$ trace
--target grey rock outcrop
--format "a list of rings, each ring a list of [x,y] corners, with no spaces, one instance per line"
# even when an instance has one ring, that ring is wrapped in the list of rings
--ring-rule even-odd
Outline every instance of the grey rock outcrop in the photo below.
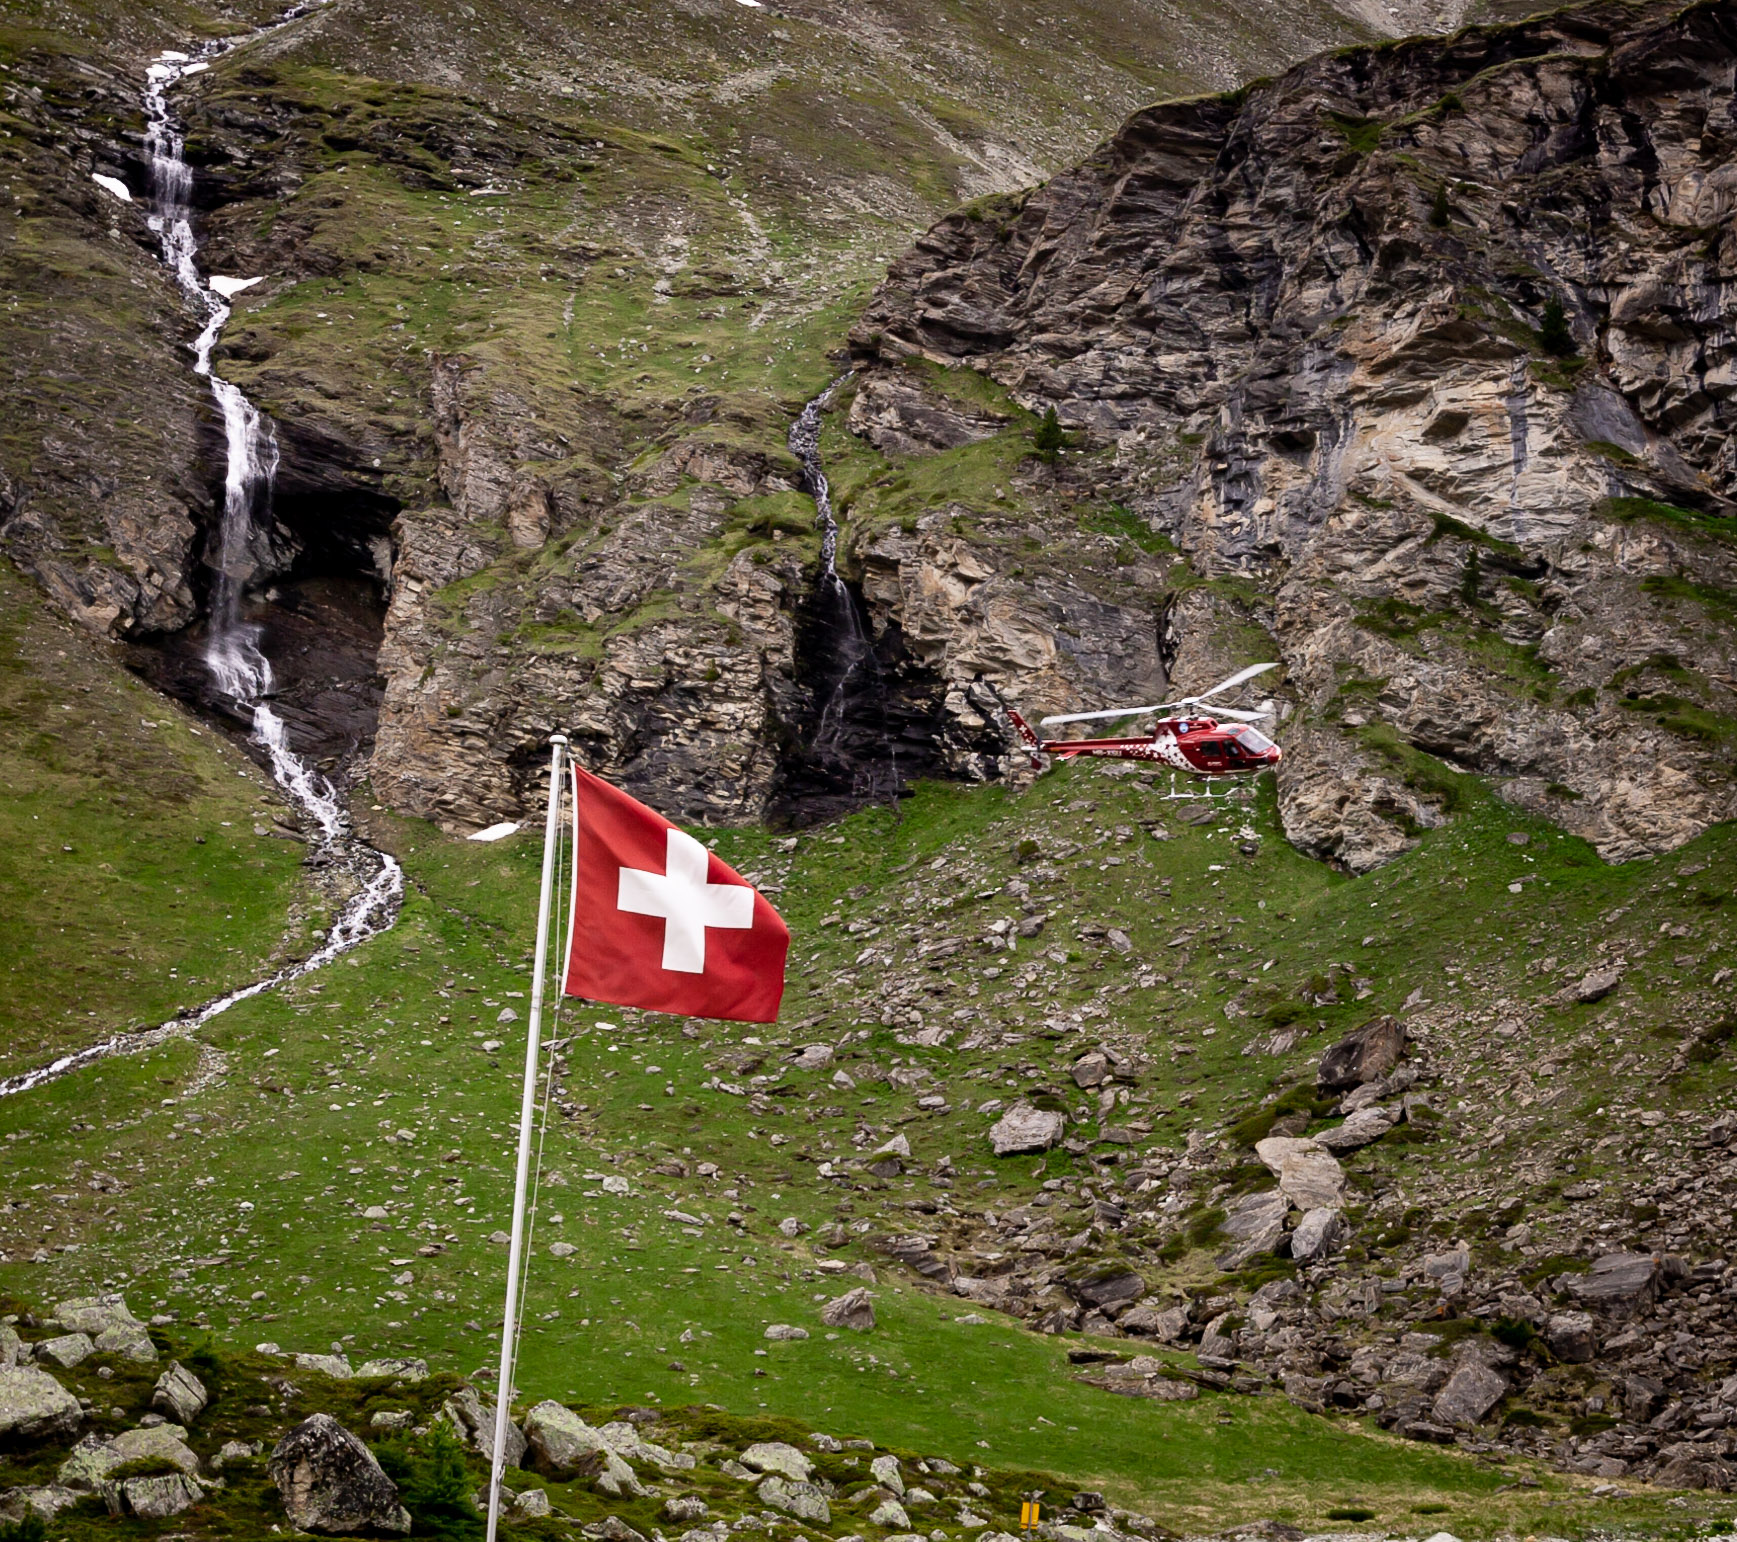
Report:
[[[486,1459],[492,1458],[494,1451],[497,1410],[495,1404],[483,1401],[472,1387],[461,1388],[443,1403],[440,1413],[454,1427],[462,1441]],[[504,1466],[521,1466],[527,1447],[525,1433],[509,1419],[506,1428]]]
[[[779,1474],[793,1481],[806,1482],[813,1474],[813,1463],[802,1451],[786,1442],[773,1441],[753,1444],[743,1451],[740,1458],[742,1465],[755,1472]]]
[[[75,1430],[84,1418],[78,1400],[47,1372],[32,1366],[0,1369],[0,1437],[14,1437],[21,1440],[40,1440]]]
[[[267,1469],[292,1523],[301,1530],[336,1536],[405,1535],[411,1530],[411,1517],[399,1502],[397,1487],[381,1469],[366,1446],[328,1414],[315,1414],[287,1433],[272,1450]]]
[[[872,1330],[877,1325],[872,1296],[866,1287],[859,1286],[828,1302],[821,1309],[821,1321],[830,1327],[842,1327],[861,1332]]]
[[[1730,762],[1663,698],[1729,717],[1737,710],[1730,627],[1679,585],[1730,587],[1737,466],[1728,449],[1735,408],[1706,372],[1728,345],[1720,252],[1734,221],[1719,178],[1733,38],[1725,9],[1581,8],[1457,38],[1322,55],[1242,94],[1160,104],[1135,114],[1094,156],[1036,190],[942,220],[901,259],[851,335],[856,364],[875,403],[911,358],[982,371],[1105,450],[1103,478],[1204,576],[1243,580],[1246,597],[1181,595],[1165,623],[1172,676],[1205,682],[1213,604],[1266,631],[1286,666],[1279,795],[1285,831],[1302,850],[1363,872],[1392,858],[1453,812],[1455,772],[1481,772],[1510,800],[1590,840],[1611,860],[1670,849],[1737,810]],[[1551,303],[1561,306],[1571,338],[1542,331]],[[1680,243],[1688,228],[1712,233],[1692,255]]]
[[[600,1491],[618,1497],[641,1497],[646,1492],[629,1464],[618,1454],[602,1434],[560,1403],[549,1399],[533,1407],[525,1417],[525,1434],[530,1460],[535,1469],[556,1478],[582,1477],[593,1481]]]
[[[830,1524],[830,1508],[825,1492],[815,1483],[796,1481],[774,1474],[762,1479],[755,1492],[761,1501],[771,1507],[816,1525],[825,1526]]]
[[[173,1360],[154,1386],[151,1404],[152,1408],[163,1412],[178,1424],[185,1425],[192,1423],[207,1405],[209,1398],[203,1383],[178,1361]]]
[[[1382,1015],[1371,1020],[1330,1047],[1322,1057],[1316,1073],[1317,1087],[1324,1092],[1347,1092],[1366,1084],[1380,1081],[1392,1072],[1404,1052],[1406,1031],[1402,1021],[1390,1015]]]
[[[1319,1208],[1342,1209],[1344,1204],[1345,1178],[1344,1170],[1330,1152],[1312,1139],[1270,1136],[1256,1143],[1256,1155],[1277,1176],[1279,1189],[1292,1204],[1305,1211]]]
[[[158,1353],[150,1337],[147,1325],[132,1314],[122,1294],[112,1293],[93,1297],[72,1299],[56,1304],[54,1316],[68,1332],[88,1334],[93,1341],[95,1350],[142,1362],[156,1361]]]
[[[989,1140],[995,1156],[1040,1153],[1051,1149],[1061,1141],[1066,1127],[1066,1117],[1058,1111],[1044,1110],[1022,1101],[1006,1111],[989,1131]]]

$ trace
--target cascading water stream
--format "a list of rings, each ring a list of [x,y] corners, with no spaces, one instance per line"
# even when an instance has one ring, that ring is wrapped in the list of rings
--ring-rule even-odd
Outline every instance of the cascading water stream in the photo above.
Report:
[[[787,445],[802,467],[804,488],[815,501],[817,526],[821,539],[821,570],[817,597],[818,621],[831,651],[834,679],[818,714],[815,735],[810,747],[821,763],[841,768],[850,760],[845,742],[848,708],[853,696],[867,689],[884,695],[880,663],[861,605],[836,571],[837,525],[819,446],[822,415],[836,391],[853,377],[849,371],[832,382],[820,395],[807,403],[790,428]],[[887,753],[891,792],[899,786],[896,742],[887,730],[883,709],[880,736]],[[853,778],[855,792],[873,797],[883,790],[877,768],[871,766]]]
[[[266,701],[274,682],[259,626],[244,619],[243,604],[279,460],[271,424],[238,387],[215,373],[211,358],[231,311],[229,296],[252,281],[207,279],[200,274],[191,203],[194,179],[167,96],[171,86],[210,67],[210,60],[316,10],[326,0],[301,0],[271,24],[245,36],[206,43],[198,56],[167,50],[148,66],[144,99],[149,175],[149,224],[158,237],[163,263],[204,323],[192,346],[195,374],[207,380],[225,428],[226,475],[205,661],[218,692],[252,720],[254,739],[267,753],[275,780],[318,835],[309,863],[344,868],[358,884],[317,950],[302,960],[148,1031],[121,1034],[0,1082],[0,1097],[23,1092],[111,1054],[141,1050],[195,1029],[240,1001],[310,973],[392,924],[404,889],[400,864],[355,837],[337,789],[290,747],[286,725]]]

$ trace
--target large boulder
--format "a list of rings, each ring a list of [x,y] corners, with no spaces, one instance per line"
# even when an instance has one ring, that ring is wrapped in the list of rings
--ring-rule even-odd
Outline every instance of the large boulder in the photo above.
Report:
[[[785,1442],[757,1442],[742,1452],[740,1459],[742,1465],[755,1472],[781,1475],[794,1481],[805,1482],[812,1476],[813,1465],[810,1459],[797,1448]]]
[[[0,1436],[21,1440],[46,1440],[75,1430],[82,1421],[83,1415],[77,1399],[49,1374],[36,1366],[0,1369]]]
[[[1620,1317],[1629,1315],[1656,1299],[1664,1272],[1662,1258],[1653,1254],[1615,1252],[1596,1259],[1585,1274],[1559,1276],[1559,1281],[1577,1301]]]
[[[1508,1391],[1507,1382],[1499,1372],[1477,1361],[1467,1361],[1455,1369],[1434,1400],[1433,1411],[1435,1418],[1447,1426],[1468,1427],[1481,1422]]]
[[[168,1518],[190,1509],[203,1498],[203,1490],[194,1479],[182,1473],[136,1477],[101,1485],[99,1491],[113,1516],[129,1515],[147,1519]]]
[[[412,1518],[399,1502],[397,1487],[379,1466],[366,1446],[328,1414],[315,1414],[287,1433],[272,1451],[267,1468],[292,1523],[301,1530],[329,1535],[409,1534]]]
[[[1280,1190],[1270,1190],[1239,1197],[1229,1205],[1221,1230],[1231,1245],[1219,1258],[1219,1267],[1228,1270],[1239,1269],[1257,1257],[1274,1253],[1285,1236],[1285,1223],[1291,1204]]]
[[[780,1475],[768,1475],[758,1486],[757,1493],[761,1501],[772,1508],[819,1526],[830,1526],[830,1508],[824,1491],[814,1483],[794,1481]]]
[[[1370,1106],[1356,1109],[1337,1127],[1323,1131],[1313,1137],[1320,1145],[1334,1152],[1357,1150],[1382,1138],[1394,1127],[1394,1118],[1382,1108]]]
[[[482,1400],[473,1388],[466,1386],[447,1399],[440,1410],[441,1416],[453,1425],[464,1443],[488,1460],[493,1458],[497,1411],[496,1405]],[[527,1447],[525,1436],[509,1419],[506,1429],[503,1456],[505,1466],[522,1466]]]
[[[1146,1283],[1139,1273],[1125,1266],[1112,1265],[1098,1268],[1068,1280],[1066,1284],[1068,1290],[1083,1306],[1112,1313],[1119,1309],[1131,1306],[1146,1294]]]
[[[843,1327],[858,1331],[867,1331],[875,1328],[876,1320],[872,1297],[866,1287],[859,1286],[825,1304],[821,1310],[821,1321],[829,1327]]]
[[[201,1464],[197,1455],[185,1442],[186,1429],[178,1425],[160,1424],[152,1427],[129,1429],[109,1440],[92,1433],[79,1442],[57,1472],[58,1484],[78,1492],[107,1492],[108,1474],[127,1463],[147,1460],[170,1463],[191,1479],[198,1476]]]
[[[550,1399],[533,1407],[525,1418],[525,1433],[531,1465],[537,1470],[557,1479],[581,1477],[593,1480],[600,1491],[616,1497],[642,1497],[646,1492],[632,1469],[600,1433],[563,1405]]]
[[[123,1295],[111,1293],[87,1298],[77,1298],[59,1303],[54,1310],[54,1316],[68,1333],[83,1333],[91,1336],[96,1352],[113,1354],[145,1363],[158,1359],[158,1352],[150,1337],[147,1325],[132,1315]]]
[[[1291,1257],[1298,1262],[1314,1262],[1329,1257],[1343,1242],[1346,1230],[1341,1214],[1337,1209],[1324,1207],[1308,1210],[1291,1236]]]
[[[1022,1101],[1006,1111],[988,1133],[994,1155],[1001,1156],[1047,1152],[1058,1144],[1065,1133],[1066,1119],[1062,1112],[1043,1109]]]
[[[1279,1189],[1292,1204],[1305,1211],[1318,1208],[1342,1209],[1345,1201],[1345,1174],[1331,1153],[1312,1139],[1270,1136],[1258,1142],[1255,1149],[1258,1157],[1277,1177]]]
[[[1597,1345],[1594,1318],[1587,1312],[1564,1312],[1550,1315],[1546,1320],[1543,1337],[1553,1356],[1564,1363],[1579,1364],[1588,1363],[1596,1357]]]
[[[1317,1069],[1316,1082],[1321,1092],[1347,1092],[1356,1087],[1385,1078],[1398,1063],[1406,1043],[1406,1030],[1399,1018],[1384,1015],[1373,1019],[1329,1048],[1324,1054]]]
[[[154,1386],[151,1406],[181,1425],[190,1424],[207,1405],[209,1398],[205,1388],[198,1378],[178,1361],[173,1361]]]

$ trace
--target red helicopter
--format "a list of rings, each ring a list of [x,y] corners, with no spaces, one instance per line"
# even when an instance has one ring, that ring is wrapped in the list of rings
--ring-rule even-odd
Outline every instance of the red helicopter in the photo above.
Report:
[[[1044,755],[1065,759],[1085,756],[1156,762],[1196,775],[1211,777],[1245,774],[1275,767],[1283,757],[1281,748],[1250,724],[1273,715],[1269,712],[1208,705],[1201,713],[1159,718],[1149,736],[1096,739],[1041,739],[1014,709],[1006,713],[1028,748],[1034,768],[1041,769]],[[1251,665],[1204,693],[1161,704],[1046,717],[1039,722],[1042,727],[1082,721],[1131,718],[1209,703],[1212,698],[1278,666],[1276,662]]]

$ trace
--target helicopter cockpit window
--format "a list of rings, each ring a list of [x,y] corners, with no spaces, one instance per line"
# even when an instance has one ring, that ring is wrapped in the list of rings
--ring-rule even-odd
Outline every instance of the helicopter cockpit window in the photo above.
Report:
[[[1243,747],[1255,753],[1262,753],[1275,747],[1273,742],[1257,730],[1246,726],[1239,726],[1232,731],[1241,742]]]

